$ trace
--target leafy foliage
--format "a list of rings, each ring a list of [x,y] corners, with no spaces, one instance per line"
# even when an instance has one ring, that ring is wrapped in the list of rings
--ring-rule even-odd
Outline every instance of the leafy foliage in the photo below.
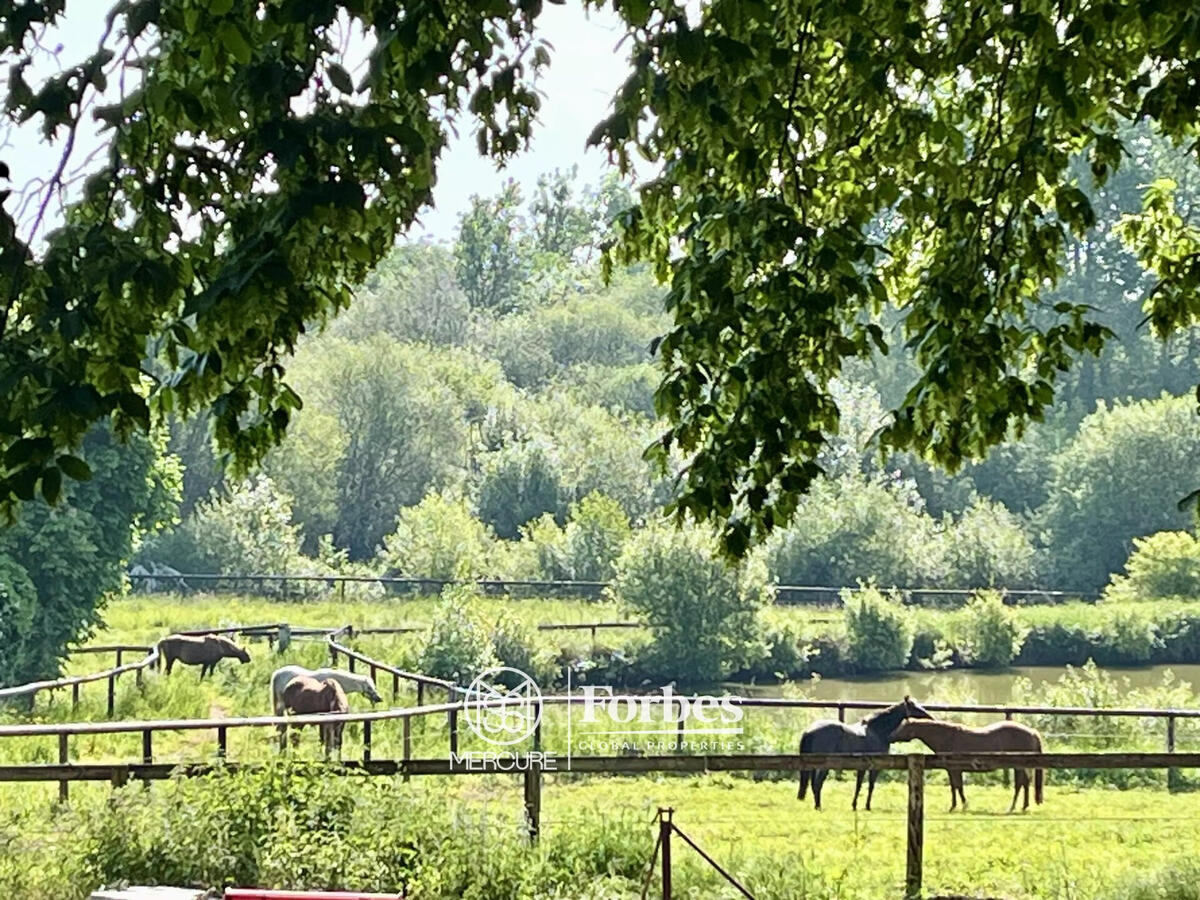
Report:
[[[0,631],[5,640],[0,683],[19,683],[56,677],[69,644],[87,639],[97,625],[106,598],[123,587],[123,570],[134,550],[137,536],[166,522],[176,511],[180,475],[170,459],[160,457],[161,445],[141,437],[123,445],[108,429],[98,428],[85,437],[80,458],[91,474],[89,480],[66,483],[61,501],[54,507],[39,499],[22,505],[18,522],[0,531]]]
[[[491,639],[472,603],[478,596],[472,588],[464,586],[450,586],[443,591],[441,604],[417,661],[422,673],[451,681],[465,687],[483,671],[498,664]],[[512,641],[506,641],[504,649],[512,653]]]
[[[61,18],[65,3],[32,5],[0,31],[0,56],[8,72],[6,114],[15,121],[35,120],[49,139],[65,130],[71,137],[26,234],[8,212],[0,214],[0,373],[3,383],[0,500],[31,499],[38,486],[50,500],[62,478],[83,471],[66,455],[95,423],[114,416],[119,434],[149,427],[151,415],[212,409],[215,439],[240,464],[258,459],[280,437],[301,401],[285,381],[283,360],[307,325],[347,305],[351,286],[363,280],[430,198],[436,164],[454,122],[469,115],[483,150],[502,160],[521,148],[540,102],[532,83],[550,56],[533,31],[535,11],[508,7],[430,16],[401,1],[365,5],[287,0],[265,16],[257,3],[168,4],[141,0],[115,5],[98,53],[39,82],[28,81],[36,30]],[[78,123],[99,95],[98,117],[109,150],[56,231],[39,234],[47,204],[61,187]],[[361,75],[337,36],[344,28],[370,36]],[[148,401],[143,357],[148,353],[157,374]],[[103,93],[111,75],[121,94]]]
[[[560,465],[552,448],[540,441],[508,445],[483,459],[479,498],[479,517],[502,538],[511,539],[519,536],[521,527],[544,513],[560,516],[565,512],[565,493]]]
[[[1100,590],[1113,572],[1118,572],[1128,556],[1135,538],[1186,526],[1190,516],[1176,507],[1184,485],[1200,481],[1200,423],[1188,398],[1164,398],[1098,409],[1083,421],[1075,438],[1053,458],[1049,500],[1040,513],[1041,524],[1049,533],[1055,557],[1050,561],[1061,583],[1080,589]]]
[[[657,670],[685,681],[718,679],[764,655],[758,611],[771,598],[763,566],[752,561],[734,569],[715,556],[715,545],[706,533],[698,529],[674,529],[660,524],[635,533],[616,562],[614,579],[609,589],[612,597],[648,623],[654,636],[649,652]]]
[[[962,618],[963,624],[960,639],[960,652],[971,664],[982,667],[1007,667],[1020,651],[1026,632],[1018,623],[1011,609],[1005,606],[1002,595],[996,591],[979,591],[967,605]]]
[[[913,645],[915,628],[912,614],[904,608],[897,594],[886,595],[873,586],[865,586],[856,591],[843,593],[848,656],[852,663],[861,670],[868,671],[903,668],[907,664]]]
[[[939,583],[944,565],[941,536],[936,522],[923,512],[923,502],[912,485],[889,478],[848,475],[836,480],[817,482],[798,513],[796,522],[788,529],[777,533],[767,547],[768,566],[777,582],[792,585],[841,586],[855,583],[861,579],[873,579],[884,586],[912,586]]]
[[[400,510],[395,531],[385,538],[380,558],[385,574],[454,579],[481,577],[489,574],[495,557],[495,536],[487,526],[476,518],[466,500],[455,494],[428,494],[417,505]]]
[[[1160,532],[1144,538],[1134,538],[1134,548],[1125,565],[1125,574],[1116,574],[1104,592],[1105,600],[1131,600],[1175,597],[1193,599],[1200,597],[1200,543],[1194,535],[1184,532]]]
[[[1147,7],[1122,8],[976,2],[925,12],[869,0],[835,8],[822,3],[710,5],[694,16],[681,5],[625,8],[626,20],[635,25],[634,70],[592,138],[630,170],[637,155],[662,168],[641,190],[614,259],[651,258],[672,287],[667,301],[675,323],[660,345],[664,377],[657,399],[670,424],[657,445],[661,458],[678,448],[687,458],[686,483],[673,508],[679,515],[722,521],[725,549],[735,554],[795,514],[799,496],[819,474],[817,461],[840,416],[829,386],[850,360],[866,358],[892,342],[872,315],[891,302],[898,311],[896,342],[914,348],[915,370],[880,437],[884,449],[912,449],[950,467],[959,465],[1042,417],[1055,395],[1059,372],[1102,349],[1111,333],[1079,297],[1042,304],[1063,273],[1063,251],[1097,223],[1097,211],[1078,183],[1076,162],[1101,186],[1124,164],[1121,116],[1145,117],[1170,136],[1186,141],[1194,124],[1186,78],[1195,61],[1183,16],[1161,18]],[[1161,334],[1193,321],[1194,245],[1179,229],[1153,227],[1163,242],[1139,241],[1143,259],[1161,278],[1152,308]]]

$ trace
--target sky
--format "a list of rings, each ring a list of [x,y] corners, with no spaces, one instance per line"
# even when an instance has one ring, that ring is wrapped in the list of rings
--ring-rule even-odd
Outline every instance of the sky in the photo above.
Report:
[[[471,196],[495,194],[510,177],[525,186],[528,197],[541,173],[578,166],[578,186],[597,185],[609,167],[606,155],[596,150],[585,151],[586,138],[596,124],[607,115],[611,97],[627,75],[626,51],[615,47],[621,36],[617,17],[609,10],[583,10],[581,4],[547,4],[539,21],[543,36],[553,45],[552,63],[540,86],[545,95],[539,121],[530,148],[500,172],[492,161],[479,156],[469,124],[444,152],[439,167],[433,207],[423,211],[409,235],[450,240]],[[18,191],[33,179],[50,177],[61,153],[62,139],[51,147],[43,142],[35,124],[0,135],[0,157],[13,168],[12,187]],[[45,38],[44,45],[50,49],[61,43],[60,62],[70,66],[95,50],[109,3],[101,0],[78,0],[67,5],[67,14],[60,27]],[[96,144],[95,134],[81,133],[71,160],[82,161]],[[37,71],[44,75],[55,71],[56,62],[46,55]]]

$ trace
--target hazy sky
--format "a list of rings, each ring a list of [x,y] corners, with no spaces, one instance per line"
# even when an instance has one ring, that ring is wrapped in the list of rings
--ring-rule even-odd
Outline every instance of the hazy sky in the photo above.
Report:
[[[597,183],[608,167],[606,156],[594,150],[585,153],[584,145],[589,132],[605,115],[611,97],[626,75],[625,49],[614,49],[621,35],[617,18],[610,10],[585,12],[578,3],[562,5],[547,4],[540,20],[542,34],[554,45],[553,62],[541,86],[545,95],[539,123],[530,150],[499,172],[494,163],[479,156],[469,126],[443,155],[434,194],[434,208],[425,210],[411,234],[450,238],[471,194],[494,194],[509,177],[532,189],[539,173],[578,164],[580,185]],[[68,15],[62,26],[45,41],[47,48],[62,43],[61,63],[73,65],[95,48],[109,3],[98,0],[76,0],[68,5]],[[0,148],[0,157],[13,168],[13,187],[19,190],[33,178],[48,178],[53,172],[61,152],[61,139],[52,148],[43,143],[36,127],[26,126],[7,135],[9,144]],[[72,157],[72,165],[83,161],[96,141],[82,130]],[[38,70],[43,74],[54,71],[53,60],[46,58]]]

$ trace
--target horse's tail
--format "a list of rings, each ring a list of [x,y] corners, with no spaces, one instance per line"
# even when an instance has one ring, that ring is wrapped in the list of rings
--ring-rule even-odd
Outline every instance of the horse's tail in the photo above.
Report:
[[[1035,770],[1034,780],[1035,790],[1035,803],[1039,805],[1043,803],[1043,792],[1044,770],[1040,768]]]
[[[812,769],[800,768],[800,776],[799,787],[797,796],[799,800],[805,799],[806,794],[809,782],[813,774]],[[809,734],[804,734],[801,738],[799,748],[801,754],[811,752],[812,736]]]

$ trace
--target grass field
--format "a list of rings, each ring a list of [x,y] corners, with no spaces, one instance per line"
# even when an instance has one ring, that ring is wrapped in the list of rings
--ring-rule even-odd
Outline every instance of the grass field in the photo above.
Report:
[[[574,900],[636,897],[654,840],[654,810],[673,806],[677,824],[763,898],[898,898],[904,874],[905,792],[902,776],[881,778],[873,812],[851,813],[852,775],[827,784],[823,813],[797,801],[795,779],[706,776],[604,776],[548,775],[543,795],[543,842],[532,850],[519,839],[521,800],[518,779],[496,775],[412,780],[300,778],[224,776],[111,790],[107,785],[73,785],[69,808],[54,807],[55,785],[8,785],[0,796],[0,895],[30,897],[78,896],[82,886],[150,873],[180,883],[214,884],[241,877],[261,884],[392,889],[402,882],[413,897],[556,898]],[[945,774],[932,773],[926,790],[926,895],[956,893],[978,898],[1200,898],[1200,869],[1187,860],[1200,841],[1200,793],[1167,793],[1163,773],[1118,773],[1102,782],[1087,774],[1051,773],[1044,806],[1011,817],[999,775],[968,776],[969,812],[949,814]],[[174,629],[257,623],[395,625],[430,621],[434,601],[282,604],[233,598],[173,599],[136,597],[115,602],[108,610],[108,626],[92,643],[149,643]],[[287,661],[319,666],[327,657],[321,641],[296,642],[285,654],[272,653],[264,642],[251,643],[252,663],[225,662],[202,684],[188,667],[168,677],[149,672],[141,689],[128,675],[118,684],[117,719],[189,718],[267,713],[269,672]],[[1041,722],[1049,749],[1162,749],[1157,722],[1079,720]],[[1041,698],[1044,702],[1197,705],[1191,686],[1172,684],[1131,696],[1111,676],[1078,670]],[[792,752],[802,729],[818,712],[751,711],[738,752]],[[513,611],[526,622],[618,619],[617,610],[572,601],[505,601],[483,600],[488,612]],[[7,709],[4,721],[105,719],[103,684],[85,686],[81,706],[72,711],[68,694],[42,695],[29,716]],[[687,847],[676,845],[676,896],[691,898],[731,897]],[[141,757],[140,735],[73,737],[72,759],[133,761]],[[155,735],[156,760],[213,759],[216,735],[199,731]],[[52,737],[0,741],[0,762],[50,762],[58,757]],[[409,664],[419,637],[361,637],[352,644],[379,659]],[[232,731],[230,759],[278,761],[273,740],[261,731]],[[413,723],[416,756],[445,756],[448,726],[442,716]],[[374,758],[400,756],[400,724],[384,723],[373,731]],[[566,712],[557,709],[543,724],[543,745],[551,750],[566,743]],[[96,670],[109,664],[101,655],[73,658],[72,672]],[[309,734],[291,760],[318,759],[315,735]],[[345,756],[361,752],[361,729],[347,728]],[[1181,722],[1180,747],[1200,744],[1200,735]],[[320,833],[324,849],[312,855],[303,849],[309,832]],[[483,748],[464,729],[460,746]],[[967,699],[934,691],[926,701]],[[408,705],[415,697],[405,688],[394,702]],[[351,696],[352,708],[368,708],[361,696]]]

